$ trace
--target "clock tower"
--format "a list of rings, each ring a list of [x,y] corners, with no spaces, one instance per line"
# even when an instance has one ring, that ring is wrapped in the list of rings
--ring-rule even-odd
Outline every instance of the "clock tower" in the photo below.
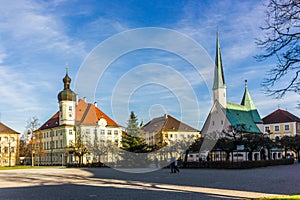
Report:
[[[68,67],[66,67],[66,74],[64,78],[63,79],[64,85],[64,89],[58,94],[59,110],[59,125],[75,125],[75,121],[76,99],[76,95],[70,88],[71,79],[68,75]]]

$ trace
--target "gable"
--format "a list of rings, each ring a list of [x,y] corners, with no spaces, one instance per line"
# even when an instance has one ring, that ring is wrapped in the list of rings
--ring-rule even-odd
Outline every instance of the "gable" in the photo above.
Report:
[[[0,134],[21,134],[19,133],[7,126],[0,122]]]

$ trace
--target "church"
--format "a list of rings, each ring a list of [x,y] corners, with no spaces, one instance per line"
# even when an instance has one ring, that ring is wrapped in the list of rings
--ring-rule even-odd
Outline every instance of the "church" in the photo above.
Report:
[[[204,136],[208,135],[212,133],[220,133],[224,130],[226,130],[230,127],[234,127],[238,131],[248,133],[263,133],[263,122],[259,114],[251,97],[248,89],[247,80],[245,82],[245,88],[244,92],[243,97],[240,104],[230,103],[232,102],[227,102],[226,89],[227,91],[223,69],[221,54],[219,38],[217,33],[216,47],[215,68],[214,72],[213,93],[213,105],[205,122],[202,129],[201,134]],[[212,144],[211,149],[212,149],[214,144]]]
[[[97,107],[97,103],[88,103],[85,98],[78,100],[78,96],[70,89],[71,79],[68,74],[68,68],[66,68],[66,76],[63,78],[64,88],[58,95],[59,110],[38,129],[34,132],[35,144],[35,157],[34,159],[35,165],[65,165],[69,163],[88,163],[104,161],[108,162],[112,162],[113,156],[109,156],[107,152],[114,152],[105,148],[119,147],[121,144],[122,134],[122,130],[120,126]],[[82,146],[78,146],[81,142]]]

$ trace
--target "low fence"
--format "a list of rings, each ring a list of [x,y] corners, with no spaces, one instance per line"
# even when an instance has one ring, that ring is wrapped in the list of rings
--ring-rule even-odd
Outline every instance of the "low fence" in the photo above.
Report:
[[[284,159],[280,160],[269,160],[251,161],[233,162],[227,161],[207,162],[192,162],[182,163],[181,167],[184,168],[195,169],[200,168],[204,168],[223,169],[245,169],[254,168],[271,166],[280,165],[287,165],[292,164],[294,163],[294,159]]]

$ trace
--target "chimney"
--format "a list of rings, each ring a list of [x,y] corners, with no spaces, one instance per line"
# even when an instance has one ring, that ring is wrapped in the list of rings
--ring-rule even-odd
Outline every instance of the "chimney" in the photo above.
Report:
[[[95,100],[94,105],[96,108],[97,106],[97,102]]]
[[[87,99],[86,97],[83,97],[84,102],[86,103]]]

